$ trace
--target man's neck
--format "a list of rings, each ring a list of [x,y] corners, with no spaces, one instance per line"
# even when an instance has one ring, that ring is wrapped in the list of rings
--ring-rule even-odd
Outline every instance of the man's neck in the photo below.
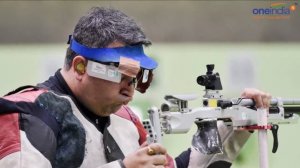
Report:
[[[70,73],[71,70],[66,70],[65,67],[61,69],[60,72],[65,81],[69,87],[71,91],[74,95],[75,96],[77,97],[77,90],[74,79],[72,78],[71,77],[71,73],[70,75],[71,71]]]

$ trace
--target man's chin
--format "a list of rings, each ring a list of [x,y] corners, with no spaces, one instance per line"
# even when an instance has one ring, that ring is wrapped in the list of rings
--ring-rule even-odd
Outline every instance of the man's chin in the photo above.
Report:
[[[110,111],[109,113],[108,111],[108,115],[113,114],[120,110],[123,104],[119,104],[121,105],[117,105],[113,107]]]
[[[123,104],[118,104],[120,105],[115,105],[113,106],[114,107],[106,108],[106,110],[102,111],[100,116],[105,117],[111,116],[110,115],[115,113],[121,108]]]
[[[127,98],[124,102],[123,100],[123,105],[127,105],[132,99],[132,97],[128,97],[128,100]]]
[[[131,101],[126,101],[122,103],[124,104],[122,105],[126,105]]]

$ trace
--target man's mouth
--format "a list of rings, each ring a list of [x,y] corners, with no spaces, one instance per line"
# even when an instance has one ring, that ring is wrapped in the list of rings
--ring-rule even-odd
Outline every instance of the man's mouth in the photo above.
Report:
[[[132,98],[131,97],[133,96],[130,92],[126,91],[122,91],[119,93],[123,95],[124,96]]]
[[[121,91],[120,93],[125,99],[123,102],[123,104],[127,104],[132,100],[133,96],[130,92],[126,91]]]

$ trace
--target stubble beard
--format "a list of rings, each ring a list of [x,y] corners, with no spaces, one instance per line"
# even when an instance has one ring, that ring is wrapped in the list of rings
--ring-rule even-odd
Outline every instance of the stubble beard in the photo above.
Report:
[[[110,116],[110,115],[115,113],[121,108],[122,104],[116,104],[112,105],[103,109],[101,115],[104,116]]]

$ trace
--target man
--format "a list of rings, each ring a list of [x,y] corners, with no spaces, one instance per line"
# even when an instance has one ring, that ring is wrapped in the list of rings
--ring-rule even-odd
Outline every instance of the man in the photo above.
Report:
[[[157,63],[143,52],[143,47],[152,44],[133,20],[118,10],[95,7],[91,9],[87,15],[82,17],[77,24],[73,34],[69,41],[70,46],[67,50],[65,65],[46,81],[36,86],[26,86],[9,93],[5,97],[0,99],[0,121],[1,125],[0,140],[0,167],[85,167],[89,168],[104,167],[124,167],[128,168],[149,167],[174,167],[177,163],[177,167],[198,167],[204,162],[196,151],[190,149],[184,152],[173,161],[167,154],[166,149],[159,144],[145,144],[146,134],[139,120],[126,105],[133,97],[134,89],[144,93],[151,83],[152,77],[152,70],[157,67]],[[259,107],[268,105],[269,95],[253,89],[244,91],[244,96],[255,99]],[[227,162],[220,164],[228,167]]]

